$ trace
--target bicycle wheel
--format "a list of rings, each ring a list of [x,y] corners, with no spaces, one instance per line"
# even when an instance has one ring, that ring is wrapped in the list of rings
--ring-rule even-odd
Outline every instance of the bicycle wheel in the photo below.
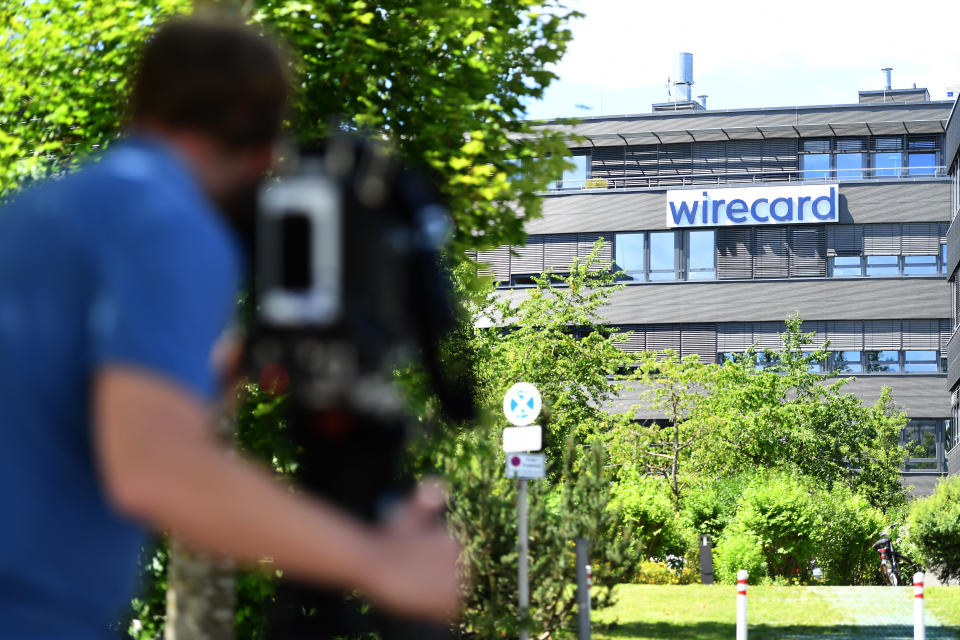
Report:
[[[898,553],[894,553],[897,569],[899,584],[906,585],[912,585],[913,581],[913,577],[915,573],[922,571],[922,568],[908,557]]]
[[[897,586],[900,582],[899,576],[895,570],[892,567],[888,561],[883,564],[883,569],[884,577],[888,585],[893,586]]]

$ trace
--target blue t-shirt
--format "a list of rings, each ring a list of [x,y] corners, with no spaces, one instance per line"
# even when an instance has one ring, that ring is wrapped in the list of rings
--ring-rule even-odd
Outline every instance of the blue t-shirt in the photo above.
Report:
[[[133,365],[164,376],[205,399],[213,399],[217,390],[210,359],[212,347],[233,317],[240,258],[232,235],[175,152],[152,139],[132,139],[114,146],[100,161],[62,179],[28,190],[0,211],[0,514],[0,636],[16,639],[67,638],[74,640],[114,637],[107,627],[123,615],[136,586],[138,552],[145,539],[143,528],[111,510],[102,490],[91,448],[90,385],[97,368],[114,363]]]

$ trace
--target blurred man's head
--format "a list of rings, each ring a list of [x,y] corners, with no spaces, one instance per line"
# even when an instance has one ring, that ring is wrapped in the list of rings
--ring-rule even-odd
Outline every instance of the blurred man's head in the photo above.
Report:
[[[250,196],[263,173],[270,165],[275,142],[280,132],[289,92],[286,62],[276,44],[253,29],[236,22],[206,18],[177,19],[162,26],[142,50],[131,97],[130,118],[133,128],[166,138],[185,154],[206,191],[229,214]]]

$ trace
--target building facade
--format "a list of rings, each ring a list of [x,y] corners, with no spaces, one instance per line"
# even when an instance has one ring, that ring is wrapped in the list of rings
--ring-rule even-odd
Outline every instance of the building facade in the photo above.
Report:
[[[960,307],[957,266],[960,255],[960,229],[949,225],[957,210],[957,140],[960,130],[946,134],[953,101],[931,101],[925,89],[861,92],[858,104],[712,111],[694,102],[655,105],[653,114],[586,118],[575,126],[547,124],[569,132],[575,164],[544,196],[543,217],[527,223],[527,245],[478,253],[501,284],[518,295],[546,267],[562,273],[574,256],[586,256],[599,236],[607,240],[602,258],[628,285],[614,294],[605,312],[607,322],[632,333],[624,348],[638,351],[670,348],[718,362],[753,345],[777,348],[785,317],[798,312],[819,346],[829,340],[830,358],[823,371],[857,377],[847,388],[871,403],[887,385],[910,418],[902,439],[920,444],[924,454],[908,462],[904,480],[924,494],[949,467],[960,470],[955,423],[960,400],[960,338],[951,339]]]
[[[951,291],[952,328],[947,347],[948,367],[947,381],[951,396],[951,427],[946,434],[945,443],[947,467],[950,474],[960,474],[960,429],[957,421],[960,416],[960,339],[957,329],[960,324],[960,274],[957,267],[960,262],[960,225],[957,221],[957,215],[960,210],[960,114],[955,103],[947,122],[944,149],[944,158],[950,181],[950,209],[951,223],[947,235],[948,259],[947,270]]]

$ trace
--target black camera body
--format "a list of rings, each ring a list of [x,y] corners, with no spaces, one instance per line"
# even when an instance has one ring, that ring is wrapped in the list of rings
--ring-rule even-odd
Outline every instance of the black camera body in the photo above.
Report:
[[[253,266],[253,296],[256,308],[247,349],[249,370],[262,386],[287,394],[287,429],[299,454],[296,478],[298,485],[371,522],[376,522],[392,500],[400,498],[410,483],[399,477],[398,467],[411,423],[393,379],[397,364],[419,358],[447,415],[458,420],[473,416],[472,389],[451,385],[441,363],[439,344],[457,322],[448,279],[440,265],[440,250],[450,230],[449,215],[432,183],[422,174],[404,168],[378,144],[346,134],[329,140],[321,150],[303,152],[293,168],[261,191],[257,213]],[[444,631],[356,613],[359,605],[338,595],[284,580],[271,616],[271,637],[354,637],[373,627],[382,638],[444,637]]]

